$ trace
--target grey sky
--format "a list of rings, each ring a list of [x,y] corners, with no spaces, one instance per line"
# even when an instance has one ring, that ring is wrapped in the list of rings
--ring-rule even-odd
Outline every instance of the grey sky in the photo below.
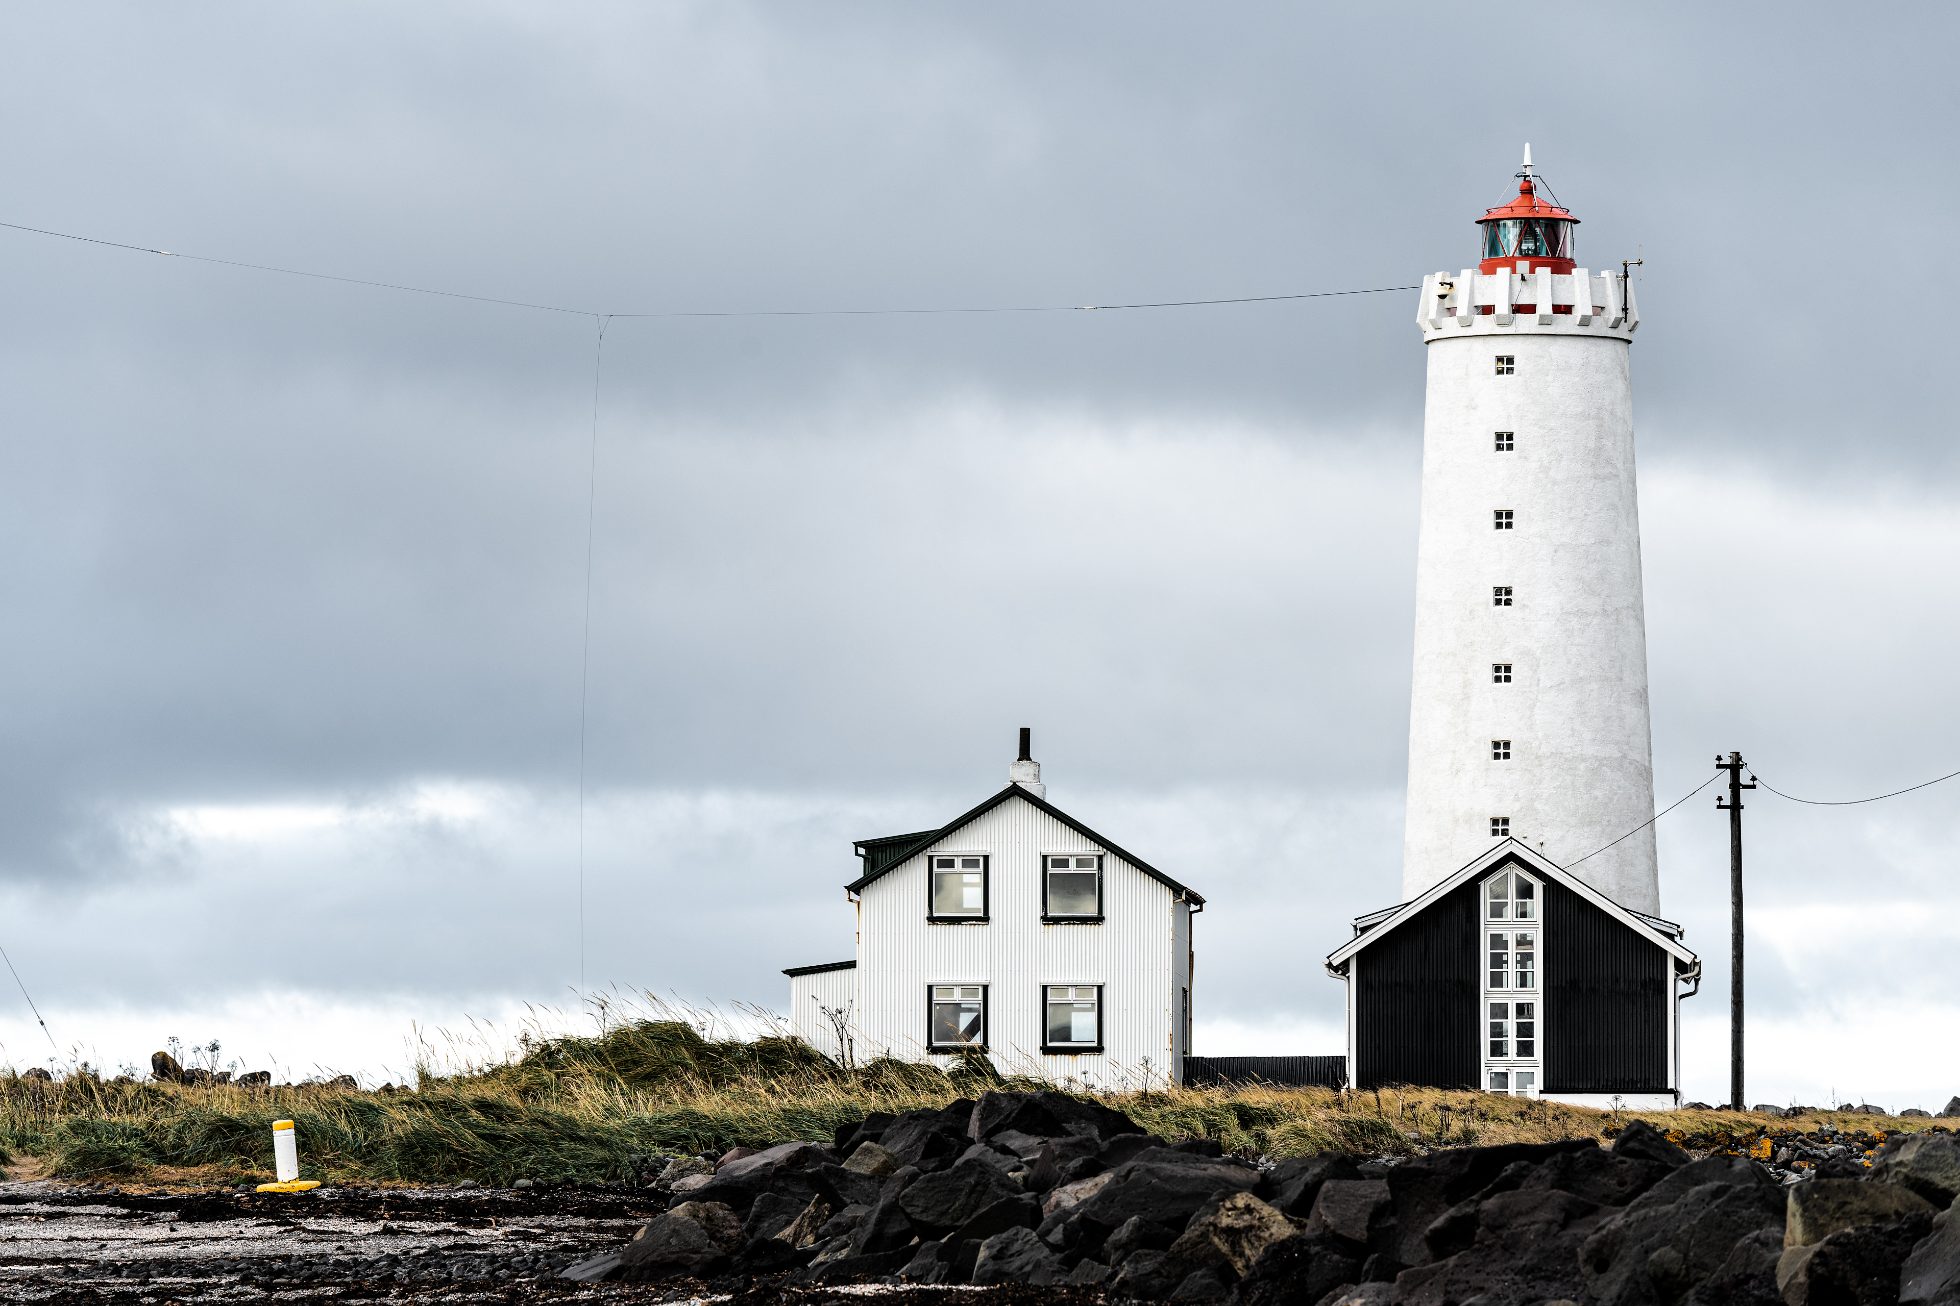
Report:
[[[1461,6],[714,5],[70,5],[16,14],[0,58],[0,220],[233,259],[605,311],[1077,303],[1400,286],[1473,257],[1473,217],[1504,198],[1522,141],[1579,217],[1582,263],[1645,257],[1636,371],[1659,794],[1678,798],[1719,748],[1742,747],[1780,788],[1832,798],[1881,791],[1953,768],[1954,443],[1932,275],[1956,216],[1952,17],[1937,9],[1769,5],[1561,11],[1547,32],[1500,31]],[[588,978],[722,999],[781,1003],[779,966],[847,952],[851,838],[936,824],[1000,784],[1016,725],[1032,725],[1058,802],[1203,890],[1199,1038],[1319,1039],[1339,1015],[1317,959],[1396,891],[1423,364],[1410,293],[1131,314],[614,321],[600,409],[588,750]],[[442,1009],[560,995],[575,979],[577,715],[593,320],[269,275],[0,231],[0,595],[9,614],[0,781],[0,936],[71,1043],[125,1011],[183,1022],[261,992]],[[1923,980],[1950,971],[1959,785],[1861,809],[1752,805],[1759,1012],[1826,1035],[1763,1093],[1804,1094],[1870,1054],[1853,1033],[1878,1003],[1960,1020]],[[1723,970],[1722,829],[1705,795],[1662,823],[1663,903]],[[1865,1081],[1869,1094],[1960,1092],[1960,1061],[1925,1050]],[[1722,1068],[1690,1047],[1690,1082],[1717,1093]],[[1713,973],[1693,1018],[1717,1021],[1727,992]],[[267,903],[291,913],[292,942],[268,940]],[[95,1041],[111,1062],[150,1050]]]

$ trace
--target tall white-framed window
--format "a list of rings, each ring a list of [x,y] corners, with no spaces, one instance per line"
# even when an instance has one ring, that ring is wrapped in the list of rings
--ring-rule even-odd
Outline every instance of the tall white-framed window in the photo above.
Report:
[[[1043,989],[1043,1049],[1045,1053],[1093,1052],[1102,1050],[1102,986],[1093,984],[1045,985]]]
[[[1046,854],[1044,858],[1043,903],[1043,919],[1049,921],[1072,922],[1094,922],[1102,919],[1102,855]]]
[[[1515,869],[1507,869],[1487,879],[1485,888],[1486,922],[1533,921],[1537,919],[1538,885],[1535,879]]]
[[[1542,926],[1539,908],[1543,888],[1538,880],[1511,865],[1487,877],[1483,885],[1482,936],[1485,960],[1482,1000],[1483,1086],[1487,1092],[1536,1097],[1542,1083],[1543,1067],[1539,1028],[1542,1012],[1542,980],[1539,965]]]
[[[1536,930],[1486,930],[1487,988],[1490,992],[1535,991],[1537,987]]]
[[[935,1050],[954,1050],[968,1047],[984,1049],[987,1039],[987,984],[935,984],[928,986],[928,1048]]]
[[[928,916],[931,921],[984,921],[988,914],[988,856],[984,854],[932,854],[930,858],[931,878]]]
[[[1493,525],[1494,529],[1502,531],[1515,529],[1514,510],[1508,509],[1494,509]]]

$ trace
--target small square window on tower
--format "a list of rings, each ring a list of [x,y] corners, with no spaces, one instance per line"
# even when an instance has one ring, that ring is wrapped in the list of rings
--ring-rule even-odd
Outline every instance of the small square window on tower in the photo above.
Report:
[[[1515,359],[1513,355],[1495,355],[1495,374],[1501,376],[1513,375],[1515,371]]]
[[[1511,741],[1507,739],[1493,739],[1491,743],[1491,760],[1511,760]]]
[[[1510,831],[1510,822],[1508,817],[1498,816],[1489,817],[1490,835],[1493,839],[1500,839],[1509,837]]]
[[[1493,606],[1513,606],[1513,586],[1493,586]]]
[[[1514,451],[1515,441],[1514,431],[1495,431],[1494,436],[1495,451],[1500,452]]]
[[[1512,683],[1512,664],[1508,663],[1492,663],[1493,683],[1504,684]]]
[[[1514,510],[1504,509],[1495,509],[1494,514],[1494,530],[1509,530],[1514,529]]]

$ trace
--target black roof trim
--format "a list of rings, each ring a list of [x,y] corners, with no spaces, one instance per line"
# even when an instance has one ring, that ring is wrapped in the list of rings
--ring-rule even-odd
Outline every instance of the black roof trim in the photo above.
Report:
[[[855,960],[785,968],[782,972],[786,977],[796,977],[854,969],[858,966]]]
[[[970,823],[1012,797],[1018,797],[1129,863],[1143,873],[1200,907],[1206,903],[1204,897],[1156,869],[1046,801],[1018,783],[1011,784],[940,829],[915,836],[896,836],[889,840],[862,841],[858,846],[864,848],[874,843],[890,846],[890,854],[875,870],[866,856],[866,874],[846,886],[847,892],[857,893],[893,868]],[[908,845],[897,842],[907,838],[913,839]]]
[[[855,841],[854,846],[856,853],[864,862],[864,871],[867,876],[875,875],[891,863],[893,853],[913,845],[937,833],[937,831],[923,831],[907,834],[877,837]]]

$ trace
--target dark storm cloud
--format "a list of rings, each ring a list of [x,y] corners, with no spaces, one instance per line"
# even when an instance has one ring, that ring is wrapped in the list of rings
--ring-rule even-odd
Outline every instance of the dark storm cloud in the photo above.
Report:
[[[16,17],[0,61],[6,220],[203,254],[606,312],[1088,303],[1397,286],[1471,261],[1474,216],[1505,197],[1522,141],[1580,217],[1583,262],[1645,257],[1637,364],[1659,783],[1664,802],[1695,784],[1714,748],[1740,746],[1827,795],[1872,792],[1947,769],[1953,440],[1928,277],[1956,219],[1948,13],[1765,5],[1568,11],[1528,34],[1457,7],[716,5],[67,7]],[[1061,779],[1141,825],[1214,896],[1216,1010],[1268,1014],[1333,1001],[1331,985],[1273,986],[1260,957],[1316,957],[1392,888],[1405,722],[1422,358],[1408,293],[1130,314],[614,320],[606,335],[594,544],[590,736],[598,975],[769,999],[775,966],[836,903],[857,821],[931,822],[993,783],[1012,727],[1034,723]],[[99,943],[76,994],[192,982],[128,940],[156,921],[182,941],[249,932],[257,891],[302,885],[317,934],[362,967],[269,962],[239,984],[521,992],[565,980],[563,880],[575,783],[594,319],[263,274],[0,231],[0,583],[8,617],[0,869],[51,930],[27,946],[39,974]],[[1922,868],[1952,806],[1931,790],[1924,825],[1813,827],[1760,802],[1766,903],[1790,931],[1848,856],[1877,867],[1884,901],[1948,892]],[[268,856],[190,833],[179,810],[238,803],[327,804],[362,813],[353,833]],[[1698,800],[1662,828],[1669,901],[1712,954],[1723,929],[1720,826]],[[428,819],[402,797],[431,776],[499,794],[484,830]],[[649,955],[633,922],[683,912],[712,940],[751,930],[747,950],[683,942]],[[1820,983],[1788,961],[1760,999],[1792,1006]],[[768,907],[730,908],[727,884],[764,888]]]

